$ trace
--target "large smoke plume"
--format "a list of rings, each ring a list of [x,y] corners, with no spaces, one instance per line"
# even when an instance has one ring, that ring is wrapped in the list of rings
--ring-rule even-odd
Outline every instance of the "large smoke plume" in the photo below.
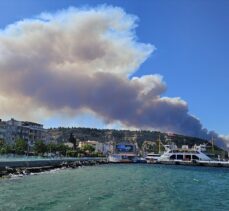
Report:
[[[52,14],[46,13],[31,19],[22,20],[11,25],[0,31],[0,115],[11,114],[17,117],[29,118],[34,120],[45,116],[54,115],[58,113],[70,114],[74,117],[82,111],[92,112],[108,123],[118,121],[127,127],[134,127],[144,129],[155,129],[190,135],[207,139],[213,135],[219,139],[218,135],[203,128],[199,120],[193,116],[189,114],[187,103],[179,98],[161,97],[166,89],[166,85],[161,75],[145,75],[141,77],[131,77],[156,48],[152,44],[138,43],[135,32],[137,17],[127,14],[120,8],[103,6],[89,9],[80,9],[72,8]]]

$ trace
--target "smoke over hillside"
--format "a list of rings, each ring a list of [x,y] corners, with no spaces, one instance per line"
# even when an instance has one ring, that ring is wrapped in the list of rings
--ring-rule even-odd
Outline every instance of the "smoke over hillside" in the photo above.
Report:
[[[178,97],[177,98],[161,97],[167,88],[162,76],[157,74],[138,77],[132,77],[142,64],[155,50],[154,45],[137,42],[135,31],[137,17],[127,14],[120,8],[103,6],[91,9],[81,9],[71,8],[53,14],[45,13],[32,19],[23,20],[8,26],[0,32],[0,115],[11,114],[15,116],[36,120],[46,116],[52,116],[58,113],[75,116],[85,110],[94,113],[108,123],[118,121],[128,127],[133,127],[145,129],[155,129],[195,136],[207,139],[213,135],[219,139],[218,135],[203,128],[199,120],[190,114],[187,103]]]

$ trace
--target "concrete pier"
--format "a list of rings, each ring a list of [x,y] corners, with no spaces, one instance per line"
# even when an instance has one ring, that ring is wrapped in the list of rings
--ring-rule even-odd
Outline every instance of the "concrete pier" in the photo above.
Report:
[[[19,174],[23,172],[39,172],[63,167],[74,168],[81,166],[92,165],[99,164],[103,164],[107,163],[107,158],[90,158],[86,157],[84,158],[70,158],[50,159],[30,160],[7,161],[0,161],[0,177],[11,173],[14,174]]]

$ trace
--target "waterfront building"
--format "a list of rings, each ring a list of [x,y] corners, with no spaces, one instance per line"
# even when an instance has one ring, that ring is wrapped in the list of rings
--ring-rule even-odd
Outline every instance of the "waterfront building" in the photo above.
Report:
[[[41,140],[46,141],[46,130],[44,129],[42,124],[26,121],[19,121],[12,118],[11,120],[5,121],[0,121],[0,139],[4,140],[7,144],[14,144],[16,140],[20,138],[24,140],[31,146],[36,142],[34,141]]]
[[[113,153],[109,155],[108,160],[109,162],[120,163],[126,163],[136,162],[137,156],[137,148],[135,144],[129,143],[118,143],[120,144],[116,144],[113,150]]]
[[[113,147],[111,144],[107,143],[105,143],[97,142],[96,146],[95,147],[95,152],[99,152],[103,154],[103,155],[107,155],[112,151]]]
[[[0,118],[0,141],[3,140],[3,142],[7,131],[6,128],[7,126],[5,122],[3,122]]]
[[[87,141],[86,141],[82,142],[84,141],[79,142],[79,147],[80,149],[84,147],[85,145],[89,145],[93,147],[95,150],[95,152],[99,152],[105,155],[107,155],[110,151],[111,153],[111,148],[112,148],[111,144],[107,143],[104,143],[96,141],[89,140]]]
[[[93,141],[89,140],[87,141],[80,141],[79,143],[79,147],[80,149],[84,147],[85,145],[89,145],[93,147],[94,148],[96,148],[97,141]]]

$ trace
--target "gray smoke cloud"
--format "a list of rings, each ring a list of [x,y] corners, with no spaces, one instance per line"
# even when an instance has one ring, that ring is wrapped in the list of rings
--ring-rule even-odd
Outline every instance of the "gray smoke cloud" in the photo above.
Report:
[[[120,8],[103,6],[95,8],[84,9],[70,8],[53,14],[44,13],[32,19],[26,19],[12,24],[0,31],[0,115],[12,114],[16,117],[21,117],[35,120],[61,113],[75,116],[83,111],[92,112],[108,123],[118,121],[128,127],[134,127],[144,129],[154,129],[172,132],[209,139],[213,135],[219,139],[218,135],[203,128],[199,120],[195,117],[189,114],[188,106],[186,102],[179,98],[160,97],[165,93],[166,85],[161,76],[156,74],[137,77],[131,77],[139,68],[142,63],[152,54],[155,49],[153,45],[138,42],[135,32],[137,17],[126,13]]]

